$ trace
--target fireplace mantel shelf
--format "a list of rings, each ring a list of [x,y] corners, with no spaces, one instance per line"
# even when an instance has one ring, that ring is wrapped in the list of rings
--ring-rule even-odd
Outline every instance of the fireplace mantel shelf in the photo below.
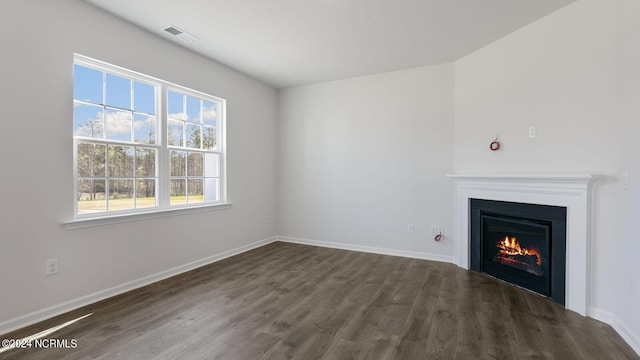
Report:
[[[446,177],[458,180],[505,180],[520,181],[524,180],[545,181],[576,181],[588,183],[603,179],[607,176],[606,175],[581,173],[579,174],[448,174]]]

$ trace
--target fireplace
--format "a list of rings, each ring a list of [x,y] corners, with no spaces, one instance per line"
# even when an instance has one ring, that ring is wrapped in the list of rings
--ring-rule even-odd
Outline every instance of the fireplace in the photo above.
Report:
[[[588,315],[590,304],[590,247],[592,206],[591,201],[595,183],[606,176],[595,174],[542,174],[538,175],[524,174],[471,174],[465,175],[457,174],[447,176],[454,180],[455,187],[454,230],[452,236],[455,242],[454,246],[453,261],[459,266],[469,270],[471,264],[470,199],[480,199],[519,203],[547,205],[566,208],[566,236],[565,293],[565,307],[584,316]],[[552,264],[552,272],[558,268]]]
[[[470,268],[535,292],[565,306],[566,244],[566,207],[488,200],[471,198],[469,206],[470,226]]]

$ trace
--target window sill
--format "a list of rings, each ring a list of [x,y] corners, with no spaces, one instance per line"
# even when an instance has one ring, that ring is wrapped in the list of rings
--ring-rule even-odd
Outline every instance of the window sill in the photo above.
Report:
[[[131,222],[148,219],[204,212],[225,209],[230,207],[233,203],[223,203],[221,204],[205,205],[193,207],[165,209],[136,213],[132,213],[94,217],[80,218],[62,222],[62,224],[67,230],[71,230],[99,226],[120,223]]]

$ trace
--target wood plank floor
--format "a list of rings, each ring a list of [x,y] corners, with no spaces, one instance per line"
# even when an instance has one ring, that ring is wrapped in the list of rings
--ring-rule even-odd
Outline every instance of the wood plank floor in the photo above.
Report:
[[[544,298],[484,276],[458,268],[451,264],[277,242],[225,260],[95,304],[1,337],[6,338],[21,338],[85,315],[91,315],[46,337],[78,341],[76,349],[14,349],[0,353],[2,359],[338,359],[640,359],[638,355],[607,325],[566,310]]]

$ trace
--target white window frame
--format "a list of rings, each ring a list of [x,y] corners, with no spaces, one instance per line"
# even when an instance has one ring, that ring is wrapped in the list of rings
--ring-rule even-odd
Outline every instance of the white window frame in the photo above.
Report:
[[[74,54],[73,64],[83,66],[156,86],[156,114],[157,122],[156,126],[157,140],[156,144],[145,144],[131,143],[132,146],[157,148],[156,169],[158,179],[156,187],[156,207],[110,211],[82,214],[78,214],[78,202],[76,198],[78,188],[77,147],[79,142],[86,142],[106,144],[124,144],[118,141],[111,141],[107,139],[79,138],[72,132],[73,140],[73,212],[74,216],[72,220],[62,222],[69,228],[79,228],[118,222],[136,221],[140,219],[171,215],[177,213],[205,211],[228,207],[230,204],[227,199],[226,162],[226,100],[221,98],[120,67],[78,54]],[[219,196],[217,201],[203,202],[190,204],[170,205],[170,150],[178,150],[215,153],[219,155]],[[184,147],[169,146],[167,136],[168,115],[167,100],[168,91],[176,92],[211,102],[216,104],[218,113],[216,121],[216,147],[211,150],[195,149]]]

